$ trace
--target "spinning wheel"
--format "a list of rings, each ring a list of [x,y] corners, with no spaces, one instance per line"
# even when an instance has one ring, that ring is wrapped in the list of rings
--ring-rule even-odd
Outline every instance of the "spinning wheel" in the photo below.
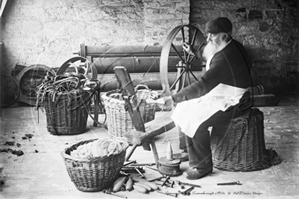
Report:
[[[194,51],[199,51],[204,45],[205,39],[200,30],[196,27],[192,25],[181,25],[173,29],[167,37],[165,42],[162,48],[160,60],[160,74],[161,82],[164,94],[168,95],[172,92],[176,92],[193,82],[198,80],[197,76],[200,70],[202,72],[202,59],[196,59],[194,55],[191,55],[184,51],[182,47],[183,43],[189,43],[191,47]],[[145,125],[140,122],[136,121],[135,129],[134,131],[125,133],[125,136],[133,146],[126,156],[126,160],[128,160],[135,149],[139,144],[143,145],[145,150],[150,150],[149,143],[151,144],[155,160],[158,166],[158,156],[155,144],[154,137],[167,131],[175,127],[174,123],[170,117],[172,113],[167,111],[161,117],[146,123],[144,128],[140,128],[140,125]],[[122,74],[120,71],[115,75],[119,76],[118,80],[122,83],[120,84],[128,86],[129,78],[126,79],[127,75],[124,70]],[[132,112],[131,115],[132,120],[134,121],[136,113]],[[121,68],[117,69],[121,71]]]
[[[196,57],[186,52],[182,47],[183,43],[189,43],[191,47],[195,52],[199,51],[203,47],[205,43],[205,39],[203,35],[200,30],[196,27],[192,25],[180,25],[173,29],[167,37],[163,45],[160,60],[160,76],[163,92],[164,93],[169,94],[170,92],[175,93],[193,82],[198,80],[199,72],[201,72],[203,63],[201,59],[196,59]]]

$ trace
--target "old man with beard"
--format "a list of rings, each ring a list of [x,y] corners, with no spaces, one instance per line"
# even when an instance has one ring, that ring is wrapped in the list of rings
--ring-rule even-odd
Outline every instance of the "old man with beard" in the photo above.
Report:
[[[231,119],[247,113],[252,105],[250,99],[250,92],[246,89],[252,86],[251,75],[251,63],[248,57],[245,49],[241,43],[232,38],[232,23],[228,18],[220,17],[206,23],[207,44],[202,54],[206,60],[206,65],[207,71],[200,77],[198,81],[191,84],[172,96],[164,97],[165,104],[176,104],[172,117],[175,123],[184,134],[185,142],[180,144],[187,148],[190,168],[185,173],[188,179],[198,179],[203,177],[212,172],[213,166],[210,142],[210,136],[209,127],[213,128],[217,126],[223,128],[229,123]],[[184,44],[184,49],[189,53],[197,57],[198,52],[194,52],[188,44]]]

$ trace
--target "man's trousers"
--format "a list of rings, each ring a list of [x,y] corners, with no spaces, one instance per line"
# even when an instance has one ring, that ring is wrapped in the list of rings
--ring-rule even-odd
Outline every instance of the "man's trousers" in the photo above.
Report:
[[[210,143],[210,134],[209,127],[216,128],[218,129],[228,127],[231,119],[238,117],[245,114],[251,114],[251,109],[249,109],[242,111],[236,106],[235,106],[230,109],[224,112],[223,111],[219,111],[213,115],[199,126],[193,138],[187,136],[179,130],[179,149],[187,150],[189,157],[189,163],[190,167],[201,169],[205,169],[212,168],[213,165],[212,160],[212,155]],[[222,135],[216,135],[219,136],[224,136]],[[223,130],[222,132],[227,132]]]

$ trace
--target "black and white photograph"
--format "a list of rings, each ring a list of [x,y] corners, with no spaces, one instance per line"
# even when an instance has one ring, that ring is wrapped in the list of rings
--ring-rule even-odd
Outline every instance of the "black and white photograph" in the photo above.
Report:
[[[0,0],[0,198],[7,199],[133,199],[172,198],[185,199],[299,199],[299,0]]]

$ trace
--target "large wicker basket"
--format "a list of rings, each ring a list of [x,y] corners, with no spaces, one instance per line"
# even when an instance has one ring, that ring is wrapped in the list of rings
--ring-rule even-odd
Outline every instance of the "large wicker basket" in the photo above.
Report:
[[[108,132],[111,136],[122,137],[124,133],[134,129],[131,119],[130,115],[126,109],[126,104],[122,97],[120,90],[113,90],[108,92],[102,96],[104,102],[105,110],[107,116]],[[151,121],[155,118],[156,104],[148,104],[145,100],[150,98],[155,99],[156,95],[152,93],[155,92],[150,90],[145,86],[144,89],[137,89],[141,86],[139,84],[136,88],[136,94],[139,101],[139,110],[144,123]]]
[[[92,94],[84,90],[81,81],[85,79],[78,78],[83,76],[91,81],[95,81],[97,78],[97,71],[93,63],[92,63],[87,59],[81,56],[77,56],[69,59],[62,64],[56,73],[57,76],[55,77],[53,82],[50,81],[53,87],[56,78],[60,79],[65,73],[69,69],[72,71],[69,67],[74,67],[76,73],[76,77],[79,81],[77,86],[71,88],[66,86],[64,91],[58,90],[54,88],[55,92],[51,92],[51,88],[44,89],[42,96],[42,104],[45,109],[47,120],[47,129],[51,134],[58,135],[73,135],[83,133],[86,131],[87,120],[92,99]],[[86,68],[80,67],[73,63],[78,62],[78,61],[83,62],[87,65]]]
[[[90,140],[82,141],[67,148],[61,153],[69,176],[74,184],[78,190],[86,192],[91,192],[100,191],[111,186],[118,176],[121,169],[124,163],[126,150],[125,150],[120,153],[109,156],[96,158],[89,160],[80,160],[70,156],[71,152],[81,145],[94,141],[95,139]]]
[[[88,116],[88,108],[91,102],[91,98],[90,94],[82,90],[78,89],[71,92],[57,94],[53,100],[53,95],[49,95],[45,97],[44,106],[46,115],[47,123],[47,129],[51,134],[56,135],[73,135],[83,133],[86,131],[87,120]]]
[[[222,129],[218,128],[217,129],[213,129],[212,133],[211,142],[213,154],[213,162],[215,167],[222,170],[233,171],[252,171],[259,170],[267,168],[271,166],[267,151],[265,146],[264,129],[264,118],[263,113],[256,108],[253,108],[249,113],[237,118],[232,119],[230,125]]]
[[[213,129],[211,139],[212,152],[212,156],[214,167],[222,170],[233,171],[250,171],[259,170],[267,168],[271,166],[271,162],[267,151],[265,147],[264,130],[264,124],[263,126],[264,119],[263,114],[260,110],[256,108],[252,108],[248,113],[242,116],[232,119],[228,127]]]

